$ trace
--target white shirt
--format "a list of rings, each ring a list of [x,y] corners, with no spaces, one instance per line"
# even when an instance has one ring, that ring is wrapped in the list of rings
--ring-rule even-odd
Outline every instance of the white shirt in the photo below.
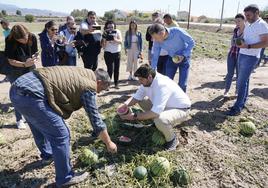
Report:
[[[67,44],[65,47],[66,52],[71,56],[76,56],[76,50],[70,43],[74,40],[75,34],[71,34],[68,30],[69,29],[65,29],[65,30],[60,32],[61,37],[62,36],[65,36],[67,41],[66,40]]]
[[[259,18],[258,20],[251,24],[247,23],[244,30],[244,34],[243,38],[244,38],[246,44],[255,44],[260,42],[261,41],[260,36],[264,34],[268,34],[268,25],[263,19]],[[261,48],[253,49],[241,48],[239,53],[246,55],[253,56],[257,56],[255,57],[260,58],[260,54]]]
[[[118,43],[114,41],[107,41],[106,44],[104,51],[108,52],[113,53],[121,52],[121,44]],[[118,29],[115,30],[118,31],[114,34],[113,35],[114,37],[118,39],[121,38],[122,40],[121,33]]]
[[[178,84],[166,76],[162,75],[163,74],[156,73],[156,75],[150,87],[144,87],[142,84],[137,91],[133,96],[135,99],[140,101],[144,99],[147,96],[151,101],[153,105],[151,111],[157,114],[159,114],[165,110],[171,109],[188,108],[192,105],[189,98],[184,92],[178,85]]]
[[[137,43],[138,41],[138,37],[136,35],[132,35],[132,39],[131,42],[133,43]]]

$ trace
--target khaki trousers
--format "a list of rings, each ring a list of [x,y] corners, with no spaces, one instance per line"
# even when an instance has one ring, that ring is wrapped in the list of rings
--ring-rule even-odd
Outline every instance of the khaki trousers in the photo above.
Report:
[[[168,109],[160,113],[159,117],[154,119],[154,122],[158,130],[163,133],[167,142],[171,141],[174,138],[175,134],[173,128],[175,126],[186,120],[189,113],[189,109]],[[139,102],[139,104],[144,111],[148,111],[151,110],[152,106],[152,104],[150,100],[148,99],[144,99],[143,101]]]

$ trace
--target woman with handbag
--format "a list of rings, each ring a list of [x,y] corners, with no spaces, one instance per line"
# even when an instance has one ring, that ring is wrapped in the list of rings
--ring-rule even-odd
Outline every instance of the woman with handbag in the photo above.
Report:
[[[23,25],[19,24],[13,26],[9,35],[6,39],[5,42],[5,54],[11,67],[10,73],[7,76],[11,84],[19,77],[24,74],[29,72],[34,69],[35,69],[35,63],[37,63],[38,49],[37,44],[37,40],[34,34],[30,33],[28,29]],[[20,130],[26,128],[24,123],[22,119],[22,115],[15,109],[15,111],[17,126]]]

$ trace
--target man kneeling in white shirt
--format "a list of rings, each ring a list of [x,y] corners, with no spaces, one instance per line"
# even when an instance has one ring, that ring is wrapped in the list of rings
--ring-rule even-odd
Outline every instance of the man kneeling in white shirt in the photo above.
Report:
[[[166,141],[165,145],[165,149],[169,151],[175,150],[178,144],[178,140],[176,135],[172,127],[179,124],[183,121],[186,120],[190,109],[191,103],[189,98],[177,84],[172,80],[166,76],[162,75],[158,73],[148,65],[146,64],[140,66],[133,76],[138,77],[139,82],[141,85],[138,89],[135,94],[118,107],[118,109],[127,107],[132,106],[138,103],[145,112],[139,113],[130,113],[126,115],[121,116],[122,119],[129,120],[144,120],[153,119],[156,126],[159,131],[162,132],[165,137]]]

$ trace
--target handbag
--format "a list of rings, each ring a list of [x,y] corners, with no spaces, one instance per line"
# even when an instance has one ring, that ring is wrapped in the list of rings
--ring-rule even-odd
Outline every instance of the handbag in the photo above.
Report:
[[[13,68],[8,61],[8,59],[5,55],[5,52],[4,51],[0,51],[0,74],[8,75],[12,72]]]

